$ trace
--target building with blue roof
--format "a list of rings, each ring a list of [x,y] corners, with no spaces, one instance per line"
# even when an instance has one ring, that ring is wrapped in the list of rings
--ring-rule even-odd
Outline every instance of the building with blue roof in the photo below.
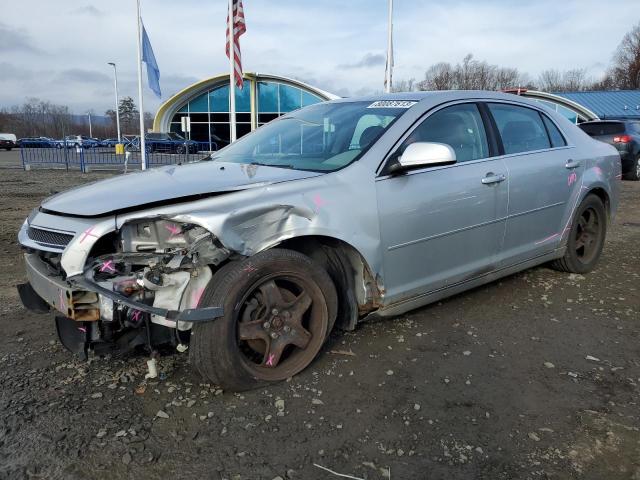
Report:
[[[640,119],[640,90],[621,90],[619,91],[596,91],[574,92],[558,92],[554,94],[569,100],[581,105],[596,114],[599,119]]]

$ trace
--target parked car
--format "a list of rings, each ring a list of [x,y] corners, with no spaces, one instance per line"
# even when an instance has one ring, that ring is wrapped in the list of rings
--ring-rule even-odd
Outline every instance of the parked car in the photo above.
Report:
[[[360,321],[373,316],[390,317],[548,261],[557,270],[582,274],[592,271],[601,256],[609,220],[615,215],[619,199],[620,159],[615,147],[593,140],[563,116],[532,100],[503,93],[451,91],[396,94],[320,103],[286,114],[249,134],[204,161],[166,167],[111,178],[50,197],[31,213],[19,231],[29,282],[19,287],[23,305],[37,311],[57,310],[56,324],[62,343],[74,352],[121,353],[137,346],[152,352],[166,343],[190,354],[194,365],[207,380],[231,390],[242,390],[291,377],[312,363],[333,328],[352,329]]]
[[[99,144],[102,147],[114,147],[119,143],[124,143],[121,141],[119,142],[117,138],[109,138],[100,141]]]
[[[62,139],[55,142],[57,148],[77,148],[81,147],[86,148],[94,148],[99,146],[100,142],[96,139],[80,135],[68,135]]]
[[[16,141],[17,143],[16,135],[14,134],[4,133],[0,133],[0,149],[4,149],[8,151],[9,151],[17,146]]]
[[[593,138],[614,146],[618,151],[621,158],[623,179],[636,181],[640,180],[640,121],[620,121],[608,120],[606,121],[592,121],[579,124],[580,128]]]
[[[182,154],[188,151],[190,153],[196,153],[198,150],[198,143],[191,140],[187,140],[176,132],[166,132],[164,133],[147,133],[145,136],[146,147],[148,152],[157,152]]]
[[[51,148],[56,146],[56,142],[54,139],[47,137],[28,137],[19,139],[17,143],[22,148]]]

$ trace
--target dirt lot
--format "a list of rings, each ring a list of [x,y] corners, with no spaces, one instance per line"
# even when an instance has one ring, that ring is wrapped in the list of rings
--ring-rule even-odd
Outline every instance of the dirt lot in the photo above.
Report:
[[[395,479],[539,478],[640,479],[640,190],[640,183],[624,182],[621,209],[609,235],[599,269],[586,276],[561,274],[544,267],[533,269],[392,320],[361,325],[355,332],[334,334],[318,360],[309,369],[286,383],[240,395],[223,392],[215,386],[204,384],[190,369],[185,354],[161,358],[162,379],[143,384],[146,358],[75,360],[56,340],[52,318],[29,313],[20,306],[14,286],[25,278],[16,233],[25,216],[50,192],[97,179],[102,175],[42,171],[0,170],[0,328],[3,334],[0,351],[0,478],[125,479],[179,478],[190,479],[339,479],[313,463],[362,479]]]

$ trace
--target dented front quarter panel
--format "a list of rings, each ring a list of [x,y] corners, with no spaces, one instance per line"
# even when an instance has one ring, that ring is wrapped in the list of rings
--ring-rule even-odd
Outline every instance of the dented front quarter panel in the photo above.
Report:
[[[183,204],[167,206],[116,216],[116,227],[120,228],[128,222],[142,219],[165,218],[180,223],[188,223],[200,225],[215,235],[225,248],[242,255],[249,256],[272,247],[290,238],[309,236],[325,236],[341,240],[353,246],[362,256],[372,271],[377,273],[381,270],[380,243],[373,176],[373,172],[368,171],[369,181],[363,181],[363,169],[354,164],[341,171],[291,182],[278,183]]]

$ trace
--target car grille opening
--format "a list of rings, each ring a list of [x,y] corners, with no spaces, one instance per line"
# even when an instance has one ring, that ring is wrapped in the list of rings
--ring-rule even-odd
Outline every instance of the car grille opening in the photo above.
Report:
[[[30,239],[39,244],[45,246],[63,248],[73,239],[74,235],[32,227],[28,227],[27,235]]]

